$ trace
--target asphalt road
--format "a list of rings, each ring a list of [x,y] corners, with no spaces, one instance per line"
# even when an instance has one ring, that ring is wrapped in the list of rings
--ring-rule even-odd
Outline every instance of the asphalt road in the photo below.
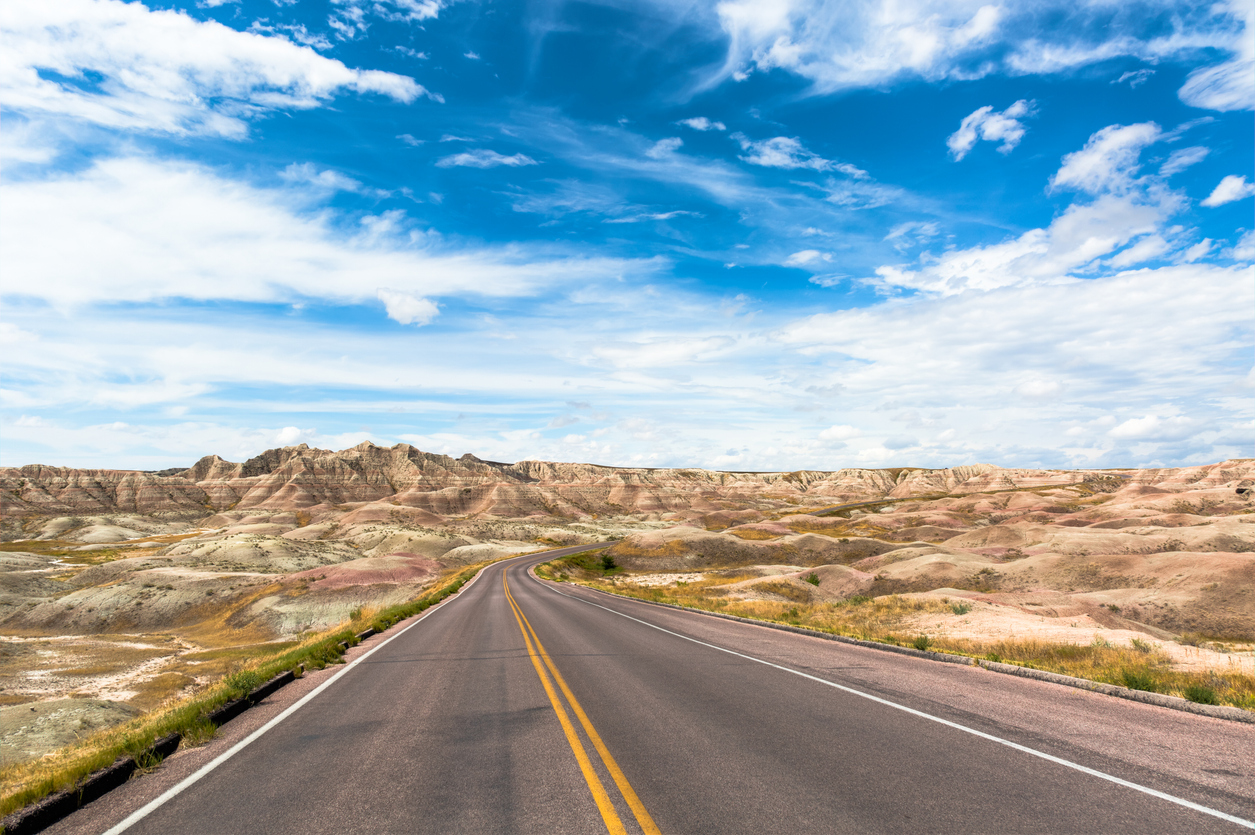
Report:
[[[670,833],[1193,833],[1249,831],[1255,818],[1255,725],[1226,722],[971,668],[925,661],[543,583],[526,573],[536,556],[490,566],[472,585],[399,632],[384,633],[352,651],[349,665],[311,674],[229,725],[215,742],[171,757],[163,767],[90,805],[50,830],[55,835],[86,833]]]

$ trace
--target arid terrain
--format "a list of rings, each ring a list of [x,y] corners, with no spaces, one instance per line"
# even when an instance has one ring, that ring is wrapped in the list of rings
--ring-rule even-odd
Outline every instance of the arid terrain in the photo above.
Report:
[[[881,624],[886,634],[919,634],[978,643],[1030,638],[1053,643],[1152,646],[1180,670],[1255,673],[1255,460],[1167,470],[1039,471],[976,465],[952,468],[731,473],[686,469],[632,469],[528,461],[506,464],[428,454],[403,444],[386,450],[366,443],[338,453],[299,446],[269,451],[240,465],[210,455],[186,470],[139,472],[32,466],[0,469],[0,712],[0,758],[6,763],[28,759],[211,682],[260,645],[281,645],[345,620],[351,612],[408,600],[449,570],[495,557],[569,544],[622,540],[606,552],[615,570],[586,576],[625,588],[703,589],[706,597],[761,605],[770,617],[802,607],[835,611],[851,601],[890,601],[895,615]]]

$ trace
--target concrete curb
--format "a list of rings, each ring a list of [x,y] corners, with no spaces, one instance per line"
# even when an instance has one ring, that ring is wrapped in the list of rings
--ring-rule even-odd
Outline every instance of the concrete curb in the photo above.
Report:
[[[1030,668],[941,652],[927,651],[857,639],[811,629],[655,601],[644,600],[626,595],[585,587],[595,592],[648,604],[814,637],[876,650],[921,658],[939,662],[981,667],[992,672],[1029,678],[1217,719],[1255,724],[1255,712],[1235,707],[1199,704],[1183,698],[1133,689]]]

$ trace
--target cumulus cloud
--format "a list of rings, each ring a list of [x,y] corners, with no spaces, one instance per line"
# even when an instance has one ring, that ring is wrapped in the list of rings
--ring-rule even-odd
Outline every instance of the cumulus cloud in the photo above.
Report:
[[[507,156],[488,149],[477,149],[472,151],[460,153],[444,157],[437,161],[436,165],[443,168],[452,167],[470,167],[483,169],[501,166],[518,167],[522,166],[537,165],[537,161],[523,154],[519,153]]]
[[[707,131],[711,130],[726,131],[726,125],[718,121],[713,121],[706,117],[702,116],[681,120],[677,123],[699,131]]]
[[[860,430],[854,426],[844,425],[834,425],[821,431],[818,436],[822,441],[845,441],[859,436],[862,434]]]
[[[415,324],[420,326],[429,324],[439,313],[439,306],[428,299],[407,293],[386,288],[382,288],[377,291],[377,297],[384,303],[388,317],[404,325]]]
[[[1179,440],[1192,434],[1196,426],[1195,421],[1187,417],[1179,416],[1161,417],[1153,414],[1127,420],[1112,428],[1108,433],[1111,437],[1123,440]]]
[[[1202,201],[1201,205],[1208,207],[1215,207],[1246,198],[1255,194],[1255,183],[1247,183],[1245,176],[1229,175],[1224,177],[1207,198]]]
[[[1008,154],[1019,144],[1026,131],[1021,119],[1034,115],[1035,102],[1030,100],[1018,100],[1001,112],[996,112],[992,106],[981,107],[963,119],[958,130],[947,139],[947,145],[956,160],[962,160],[979,140],[1002,143],[997,150],[1003,154]]]
[[[0,53],[0,105],[17,112],[53,114],[116,128],[176,134],[208,134],[240,139],[247,131],[247,120],[275,109],[304,109],[319,106],[341,91],[381,94],[408,103],[423,95],[439,99],[411,78],[386,72],[353,69],[284,38],[237,31],[213,21],[198,21],[179,11],[151,10],[142,4],[111,0],[64,0],[55,3],[36,0],[15,0],[0,7],[0,25],[6,46]]]

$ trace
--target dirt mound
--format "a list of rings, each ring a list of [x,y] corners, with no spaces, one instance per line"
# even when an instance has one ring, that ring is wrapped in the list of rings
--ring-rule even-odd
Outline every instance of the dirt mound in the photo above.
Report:
[[[362,558],[322,568],[310,569],[285,576],[284,582],[310,581],[314,587],[331,589],[383,583],[400,584],[420,584],[435,578],[442,567],[440,563],[418,554],[397,552],[388,555]]]

